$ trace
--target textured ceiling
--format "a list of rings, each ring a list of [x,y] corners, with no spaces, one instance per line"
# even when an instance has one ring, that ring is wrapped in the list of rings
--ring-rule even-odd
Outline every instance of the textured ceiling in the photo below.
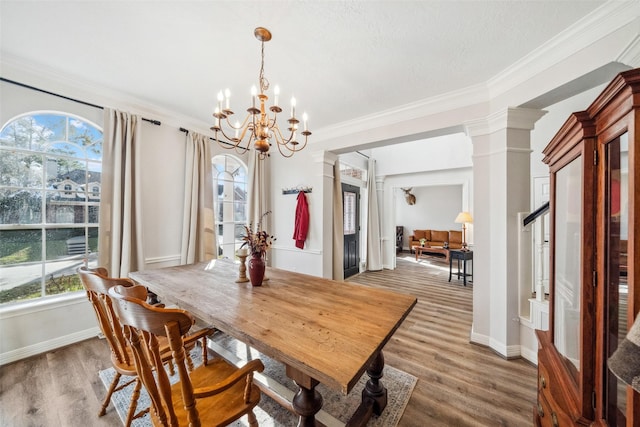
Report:
[[[253,36],[254,27],[263,26],[273,31],[273,40],[265,44],[265,74],[271,83],[280,85],[282,105],[294,94],[298,101],[298,111],[307,110],[312,130],[406,104],[487,81],[601,5],[604,1],[513,0],[508,1],[161,1],[14,1],[0,0],[0,46],[2,55],[89,84],[123,93],[143,104],[152,104],[200,122],[210,122],[218,91],[230,87],[233,107],[238,113],[248,107],[250,86],[257,83],[260,60],[260,44]]]

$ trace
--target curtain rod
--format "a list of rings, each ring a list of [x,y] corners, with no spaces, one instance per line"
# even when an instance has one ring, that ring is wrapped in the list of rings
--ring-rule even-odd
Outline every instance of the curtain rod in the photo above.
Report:
[[[370,158],[370,157],[358,151],[356,151],[356,153],[361,155],[368,159]]]
[[[212,137],[209,137],[210,140],[220,143],[225,144],[230,146],[235,147],[235,145],[225,141],[221,141],[216,139]],[[180,131],[188,134],[189,132],[189,130],[185,128],[181,127],[179,129]],[[242,149],[246,150],[247,149],[241,146],[237,146],[241,149]]]
[[[104,111],[104,107],[99,105],[94,104],[84,101],[72,98],[62,95],[58,94],[42,89],[31,86],[23,83],[0,77],[0,81],[2,81],[16,85],[21,87],[26,88],[57,97],[84,105],[99,109]],[[143,117],[142,120],[159,126],[161,122],[157,120],[149,119]]]

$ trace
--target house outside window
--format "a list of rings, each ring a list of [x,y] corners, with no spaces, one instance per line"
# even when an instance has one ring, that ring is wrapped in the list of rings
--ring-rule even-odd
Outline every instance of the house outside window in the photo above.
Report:
[[[99,196],[84,190],[90,186],[100,186],[103,132],[95,125],[79,117],[60,112],[34,112],[12,119],[0,129],[0,304],[31,300],[83,289],[75,272],[80,265],[96,266],[97,257]]]
[[[218,240],[218,256],[234,259],[235,253],[242,243],[242,237],[245,233],[244,227],[247,222],[247,205],[248,197],[247,168],[240,160],[233,156],[227,155],[220,155],[213,157],[212,162],[214,185],[214,206]]]
[[[346,163],[341,160],[340,165],[340,172],[342,177],[346,177],[348,180],[354,178],[359,181],[366,182],[368,178],[367,179],[367,175],[368,171],[359,167],[350,165]]]

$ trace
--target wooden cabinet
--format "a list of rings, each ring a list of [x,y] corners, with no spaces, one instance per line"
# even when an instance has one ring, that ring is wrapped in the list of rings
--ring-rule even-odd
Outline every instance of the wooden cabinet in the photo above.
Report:
[[[640,426],[640,395],[620,381],[607,368],[607,361],[632,324],[640,307],[640,285],[635,277],[639,270],[640,244],[637,239],[640,226],[640,93],[640,68],[619,74],[585,111],[572,114],[542,153],[550,169],[551,196],[550,297],[550,331],[536,331],[539,342],[538,363],[538,401],[534,411],[534,424],[544,426]]]

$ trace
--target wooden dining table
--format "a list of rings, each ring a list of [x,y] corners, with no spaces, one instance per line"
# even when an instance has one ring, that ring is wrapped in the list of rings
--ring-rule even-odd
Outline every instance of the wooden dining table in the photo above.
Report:
[[[294,272],[268,267],[265,274],[270,278],[259,287],[253,287],[249,282],[237,283],[239,263],[228,260],[214,260],[209,262],[141,271],[130,273],[132,279],[145,286],[165,303],[172,303],[188,311],[226,334],[253,347],[262,353],[284,364],[287,376],[299,387],[292,400],[292,408],[299,417],[299,426],[316,426],[315,414],[322,408],[322,397],[315,387],[320,383],[345,395],[350,392],[366,370],[369,378],[362,393],[362,402],[347,425],[364,425],[372,413],[380,415],[387,405],[387,392],[381,380],[384,364],[382,349],[416,304],[417,299],[413,296],[354,283],[326,279]]]

